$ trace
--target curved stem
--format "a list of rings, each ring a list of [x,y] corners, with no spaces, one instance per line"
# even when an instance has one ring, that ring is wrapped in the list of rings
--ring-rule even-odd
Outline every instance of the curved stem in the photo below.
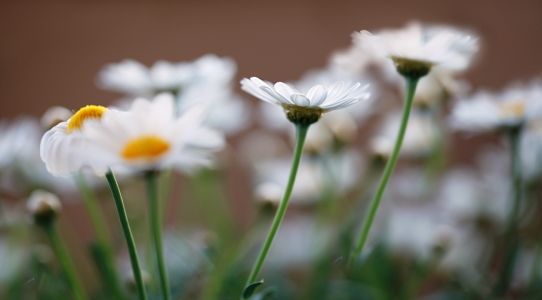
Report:
[[[509,136],[511,149],[510,153],[511,157],[511,177],[513,196],[513,205],[512,210],[509,216],[507,227],[505,234],[504,242],[505,256],[500,278],[497,285],[495,292],[497,295],[505,293],[510,282],[519,248],[517,234],[522,194],[522,181],[521,168],[520,145],[520,140],[522,128],[523,127],[520,126],[510,129]]]
[[[114,259],[113,248],[111,244],[111,239],[108,233],[105,217],[101,211],[95,195],[88,185],[82,173],[80,173],[75,176],[75,180],[91,222],[92,227],[96,237],[97,247],[101,254],[100,257],[103,261],[98,263],[103,267],[99,269],[102,273],[104,283],[116,299],[122,299],[123,297],[119,280],[114,267]]]
[[[147,298],[141,270],[136,247],[131,231],[128,219],[124,205],[121,193],[114,175],[112,171],[110,170],[106,173],[106,177],[108,182],[114,199],[122,229],[125,237],[128,249],[132,267],[134,278],[136,285],[138,294],[140,300],[146,300]]]
[[[263,246],[254,266],[253,267],[245,286],[247,286],[256,281],[273,241],[276,234],[284,217],[289,201],[293,188],[297,172],[302,155],[304,142],[310,125],[304,125],[296,124],[296,139],[294,153],[289,178],[284,194],[273,220],[270,230]]]
[[[82,284],[77,274],[66,250],[56,230],[53,221],[43,225],[42,227],[46,233],[50,241],[54,251],[69,283],[72,288],[74,293],[75,299],[80,300],[85,300],[89,298],[86,295]]]
[[[406,99],[404,105],[402,117],[398,133],[393,150],[387,162],[381,179],[376,192],[371,202],[369,210],[366,216],[355,248],[351,254],[348,261],[348,266],[350,266],[354,263],[361,253],[368,236],[382,197],[388,182],[395,167],[406,131],[416,88],[419,78],[415,77],[405,77],[407,84],[407,90]]]
[[[161,212],[156,189],[156,171],[148,171],[146,175],[148,190],[150,221],[151,233],[154,245],[153,249],[155,253],[156,262],[158,267],[161,291],[165,300],[171,299],[170,292],[169,283],[163,255],[163,248],[161,218]]]

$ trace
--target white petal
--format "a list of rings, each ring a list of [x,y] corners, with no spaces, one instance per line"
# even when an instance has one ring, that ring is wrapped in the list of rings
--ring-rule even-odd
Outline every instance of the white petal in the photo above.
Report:
[[[326,99],[327,95],[327,89],[321,85],[318,85],[313,87],[308,91],[307,96],[310,100],[310,106],[318,106],[323,103]]]
[[[310,101],[305,95],[299,94],[295,94],[291,96],[291,98],[295,105],[301,106],[305,106],[305,107],[310,105]]]

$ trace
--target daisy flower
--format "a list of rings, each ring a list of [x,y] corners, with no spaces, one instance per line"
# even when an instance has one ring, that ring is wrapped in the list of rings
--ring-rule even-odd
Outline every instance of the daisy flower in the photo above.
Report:
[[[158,61],[150,68],[134,60],[125,60],[119,63],[106,65],[102,71],[98,75],[97,83],[100,88],[123,93],[134,96],[151,97],[162,92],[170,92],[175,94],[179,94],[180,90],[202,82],[210,81],[216,83],[227,83],[233,78],[236,68],[235,64],[231,59],[218,57],[213,55],[206,55],[192,62],[188,62],[174,63],[166,61]]]
[[[296,124],[309,125],[318,121],[323,114],[327,112],[347,107],[356,103],[362,100],[368,99],[370,95],[367,91],[368,85],[361,87],[361,83],[352,84],[339,81],[327,87],[320,85],[313,86],[305,94],[291,86],[282,82],[278,82],[273,85],[269,82],[265,82],[256,77],[251,77],[250,79],[244,78],[241,82],[243,90],[260,99],[267,102],[282,106],[289,120]]]
[[[173,166],[185,172],[190,172],[201,166],[209,166],[213,160],[212,152],[219,150],[224,146],[223,136],[219,133],[201,125],[204,115],[204,107],[200,106],[195,107],[178,118],[175,117],[174,100],[171,94],[164,93],[157,96],[151,101],[142,98],[135,100],[130,110],[125,112],[112,110],[103,115],[101,122],[96,122],[84,128],[84,135],[88,140],[99,148],[103,154],[102,160],[96,162],[99,167],[109,166],[123,170],[142,171],[150,171]]]
[[[451,124],[455,129],[476,132],[482,132],[496,129],[513,128],[520,126],[527,122],[536,120],[542,118],[542,84],[539,82],[534,82],[526,86],[518,85],[514,85],[506,89],[500,94],[481,91],[468,98],[458,101],[451,113]]]
[[[41,140],[40,147],[40,155],[48,170],[52,174],[56,176],[66,176],[75,174],[85,167],[90,167],[97,174],[102,174],[107,170],[97,168],[90,166],[89,162],[100,159],[102,153],[91,143],[83,136],[82,131],[89,123],[99,122],[103,115],[108,109],[101,106],[88,105],[82,108],[66,121],[59,123],[44,134]]]
[[[470,62],[472,56],[478,49],[478,39],[466,33],[451,27],[443,26],[424,26],[418,23],[411,23],[402,29],[394,30],[383,30],[374,35],[367,31],[362,31],[353,35],[353,40],[354,44],[363,49],[369,49],[373,56],[379,59],[386,57],[391,58],[400,74],[406,76],[423,77],[436,65],[455,70],[463,70],[467,68]]]

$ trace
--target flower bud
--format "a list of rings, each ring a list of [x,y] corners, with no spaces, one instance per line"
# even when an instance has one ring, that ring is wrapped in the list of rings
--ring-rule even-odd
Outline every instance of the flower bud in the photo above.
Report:
[[[27,210],[30,212],[35,223],[40,224],[47,224],[53,221],[58,214],[61,210],[61,205],[60,201],[56,195],[46,191],[42,190],[35,190],[28,199],[27,204]]]
[[[44,129],[48,130],[60,123],[68,120],[73,114],[70,110],[64,107],[56,106],[52,106],[54,107],[49,108],[43,115],[41,119],[41,124]]]

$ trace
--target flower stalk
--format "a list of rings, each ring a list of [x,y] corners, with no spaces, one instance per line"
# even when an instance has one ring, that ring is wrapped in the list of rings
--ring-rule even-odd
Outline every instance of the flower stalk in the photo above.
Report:
[[[88,298],[84,290],[83,286],[79,277],[78,277],[72,262],[69,257],[69,255],[55,227],[54,223],[55,222],[51,220],[50,222],[43,222],[39,223],[40,227],[44,230],[49,240],[59,262],[63,270],[67,280],[70,286],[72,287],[75,299],[78,300],[87,300]]]
[[[517,233],[522,195],[522,176],[520,150],[520,141],[522,129],[521,125],[509,129],[508,133],[511,149],[510,148],[511,164],[510,175],[511,181],[513,202],[512,203],[512,209],[509,216],[507,227],[505,234],[504,242],[505,256],[502,269],[500,275],[501,275],[494,292],[497,296],[505,293],[508,288],[512,275],[518,251],[518,240]]]
[[[156,183],[156,171],[149,171],[145,173],[148,190],[149,209],[150,217],[150,229],[153,241],[153,249],[158,269],[160,282],[160,287],[164,300],[171,300],[168,276],[165,266],[163,254],[162,228],[160,203],[158,202]]]
[[[109,184],[115,203],[121,225],[126,241],[128,249],[138,296],[140,300],[146,300],[147,298],[138,256],[134,239],[130,227],[128,219],[122,197],[118,184],[112,170],[109,170],[106,174],[106,178]]]
[[[376,192],[372,200],[361,230],[358,240],[354,249],[350,255],[347,265],[351,267],[355,262],[361,253],[365,244],[375,217],[385,189],[397,162],[402,144],[406,131],[411,110],[417,84],[420,78],[417,76],[405,76],[407,87],[406,99],[405,100],[402,117],[398,133],[393,150],[387,162]]]
[[[302,155],[304,143],[310,124],[304,124],[296,123],[296,137],[294,153],[289,177],[283,197],[278,207],[269,232],[267,237],[245,285],[245,288],[254,283],[259,275],[275,236],[280,226],[285,214],[288,205],[295,181],[295,180]]]
[[[113,248],[110,241],[111,241],[106,224],[106,221],[101,211],[95,195],[88,185],[82,173],[80,173],[75,176],[75,180],[91,222],[92,227],[96,237],[96,246],[101,255],[100,254],[102,268],[101,269],[104,283],[115,298],[119,299],[123,298],[119,280],[114,267],[114,259]]]

